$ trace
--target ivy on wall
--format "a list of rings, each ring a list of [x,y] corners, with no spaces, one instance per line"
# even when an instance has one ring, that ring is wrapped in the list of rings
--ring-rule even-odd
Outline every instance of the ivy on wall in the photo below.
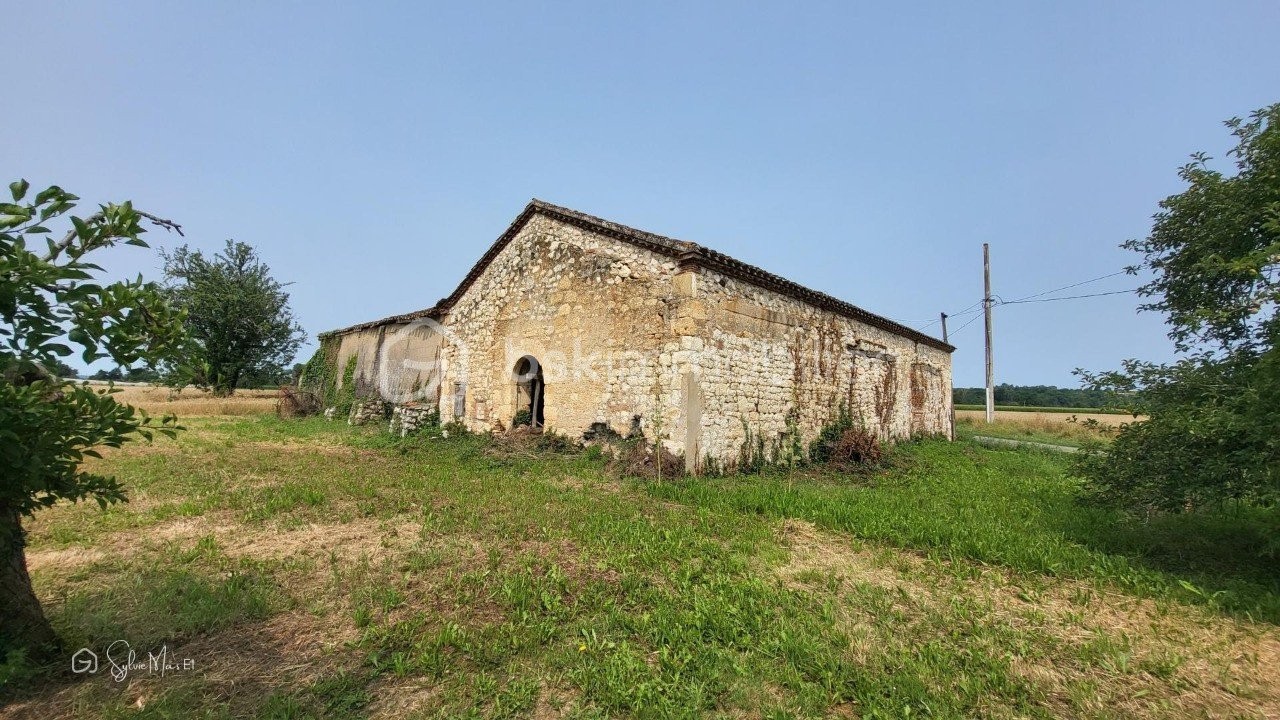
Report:
[[[337,415],[342,416],[349,413],[354,399],[353,392],[354,376],[358,359],[356,355],[352,355],[347,361],[342,371],[340,388],[339,383],[338,355],[340,344],[340,338],[324,338],[313,355],[304,366],[299,382],[300,388],[314,394],[323,408],[334,408]]]

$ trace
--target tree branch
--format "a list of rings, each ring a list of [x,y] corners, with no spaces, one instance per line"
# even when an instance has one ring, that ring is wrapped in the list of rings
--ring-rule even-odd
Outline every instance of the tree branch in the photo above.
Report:
[[[181,236],[185,237],[180,225],[172,221],[135,209],[134,211],[141,217],[166,230],[177,232]],[[74,242],[77,232],[72,228],[64,237],[43,259],[44,262],[52,262]],[[86,223],[102,220],[103,215],[100,211],[84,219]]]

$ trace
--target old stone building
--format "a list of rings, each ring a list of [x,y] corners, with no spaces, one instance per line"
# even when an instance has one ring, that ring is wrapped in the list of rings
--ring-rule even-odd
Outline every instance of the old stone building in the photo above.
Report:
[[[534,199],[494,243],[451,294],[430,308],[323,333],[321,344],[358,398],[381,400],[398,407],[397,420],[434,413],[478,431],[502,430],[519,420],[575,438],[606,432],[658,438],[693,469],[706,459],[732,464],[746,443],[777,453],[803,447],[844,408],[859,422],[886,439],[951,434],[951,345],[694,243],[668,239]]]

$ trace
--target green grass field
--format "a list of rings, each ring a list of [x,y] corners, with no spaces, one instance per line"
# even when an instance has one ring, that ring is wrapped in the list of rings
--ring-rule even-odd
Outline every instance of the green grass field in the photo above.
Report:
[[[555,452],[473,436],[402,440],[324,420],[284,421],[260,416],[193,420],[179,439],[112,452],[99,464],[131,487],[133,502],[106,510],[61,504],[30,524],[29,561],[38,591],[68,648],[104,648],[114,640],[193,661],[195,667],[160,676],[139,670],[123,681],[7,663],[4,716],[101,718],[602,717],[1266,717],[1280,714],[1280,568],[1256,559],[1275,514],[1175,517],[1144,523],[1079,503],[1063,457],[1035,451],[984,449],[965,442],[926,441],[899,446],[886,470],[859,477],[820,471],[654,482],[613,477],[596,451]]]

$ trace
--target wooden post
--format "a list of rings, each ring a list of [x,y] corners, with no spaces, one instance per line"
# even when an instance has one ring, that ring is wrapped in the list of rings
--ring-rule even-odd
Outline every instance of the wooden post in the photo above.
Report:
[[[992,329],[992,308],[989,255],[989,245],[984,242],[983,247],[984,275],[984,298],[983,302],[985,326],[985,369],[986,391],[985,418],[988,425],[994,421],[994,391],[993,368]]]

